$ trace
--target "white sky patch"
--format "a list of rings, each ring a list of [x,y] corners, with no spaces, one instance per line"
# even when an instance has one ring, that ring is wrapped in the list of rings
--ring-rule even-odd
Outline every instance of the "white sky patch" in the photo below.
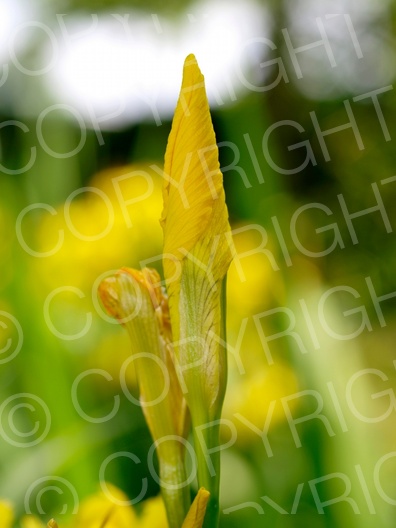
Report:
[[[78,114],[87,126],[104,130],[118,129],[144,120],[159,124],[172,117],[180,89],[183,63],[188,53],[194,53],[205,77],[209,100],[212,107],[233,104],[250,90],[264,94],[271,88],[273,78],[267,77],[283,64],[287,77],[280,77],[279,82],[293,82],[306,97],[322,99],[359,94],[390,84],[396,75],[389,0],[297,0],[287,3],[286,28],[279,28],[280,36],[275,46],[272,15],[256,0],[206,0],[190,5],[176,17],[168,18],[164,15],[119,8],[117,13],[86,14],[75,12],[64,16],[41,10],[44,4],[37,0],[0,0],[0,57],[3,61],[0,83],[5,95],[0,103],[5,108],[10,102],[18,115],[35,118],[50,105],[64,106],[66,113]],[[326,34],[336,64],[332,66],[324,46],[320,45],[296,54],[301,73],[299,79],[285,40],[285,31],[294,49],[314,43],[322,38],[318,20]],[[2,75],[8,67],[15,75]]]
[[[263,9],[252,1],[225,2],[221,0],[193,5],[175,21],[159,15],[152,15],[136,11],[120,15],[105,14],[99,16],[97,25],[88,16],[84,27],[84,19],[64,20],[69,38],[60,37],[59,58],[56,67],[52,70],[50,87],[53,97],[76,108],[88,122],[96,118],[101,121],[100,129],[113,128],[144,119],[153,120],[159,124],[163,118],[172,117],[181,83],[182,67],[185,57],[190,53],[194,53],[205,76],[209,99],[212,105],[222,105],[236,99],[246,89],[238,76],[239,69],[249,69],[257,61],[256,50],[251,46],[244,51],[245,44],[254,34],[258,37],[267,31]],[[235,62],[240,60],[243,51],[243,64],[238,68]]]
[[[17,34],[19,29],[22,25],[31,21],[36,21],[38,17],[38,5],[34,2],[29,4],[28,0],[0,0],[0,61],[7,62],[10,58],[10,49],[15,54],[22,50],[28,45],[29,41],[21,32],[20,36]]]
[[[287,30],[294,48],[310,44],[322,39],[319,26],[323,28],[335,62],[332,66],[328,53],[323,45],[296,54],[303,76],[299,80],[289,58],[287,70],[291,72],[290,77],[301,92],[313,99],[321,99],[338,97],[347,94],[358,94],[390,84],[395,75],[394,56],[389,0],[297,0],[289,4]],[[283,53],[287,60],[290,55],[285,42]]]

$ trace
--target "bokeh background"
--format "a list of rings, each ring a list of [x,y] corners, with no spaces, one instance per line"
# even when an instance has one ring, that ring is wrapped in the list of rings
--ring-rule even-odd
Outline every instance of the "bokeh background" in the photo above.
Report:
[[[161,270],[161,168],[186,54],[194,52],[206,79],[238,258],[228,275],[229,386],[223,415],[237,430],[236,441],[222,452],[222,527],[394,527],[396,501],[395,292],[395,110],[395,2],[388,0],[207,1],[203,2],[109,1],[0,0],[0,164],[0,496],[15,504],[17,515],[32,512],[44,521],[55,515],[61,523],[72,517],[76,503],[98,490],[102,478],[133,498],[140,494],[143,478],[148,478],[147,499],[160,491],[148,468],[147,457],[151,441],[140,410],[130,399],[138,394],[125,331],[103,314],[95,292],[101,276],[122,266],[140,267],[145,261]],[[101,476],[104,461],[119,452],[134,453],[140,463],[121,455],[110,460]],[[230,425],[224,429],[223,442],[230,440]]]

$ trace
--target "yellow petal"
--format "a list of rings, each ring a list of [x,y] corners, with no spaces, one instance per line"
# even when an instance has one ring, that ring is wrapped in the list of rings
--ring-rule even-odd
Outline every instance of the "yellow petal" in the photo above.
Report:
[[[182,526],[182,528],[201,528],[202,526],[206,511],[207,504],[210,496],[209,492],[204,488],[200,488],[193,502]]]
[[[196,371],[201,371],[201,379],[191,391],[191,382],[187,379],[188,392],[195,392],[194,397],[186,396],[191,412],[196,401],[201,400],[201,405],[206,405],[210,413],[209,419],[217,418],[224,394],[225,380],[225,357],[213,335],[221,339],[221,283],[232,259],[229,233],[230,229],[223,185],[223,178],[219,167],[218,152],[202,73],[193,54],[185,59],[181,92],[177,105],[165,156],[164,181],[164,208],[161,222],[164,233],[164,269],[167,286],[174,341],[186,344],[176,347],[177,361],[188,379],[197,380]],[[185,369],[195,363],[198,367]]]
[[[203,237],[211,240],[218,235],[222,238],[221,247],[216,250],[218,275],[224,276],[232,257],[223,233],[229,230],[227,209],[225,203],[222,174],[219,166],[217,145],[205,89],[204,78],[193,55],[189,55],[185,60],[182,86],[173,121],[165,156],[163,193],[164,197],[164,207],[161,221],[164,232],[164,254],[168,256],[164,261],[165,276],[168,280],[176,273],[171,257],[180,261],[186,258],[186,254],[192,251],[197,242]],[[172,285],[169,294],[171,295],[173,287],[177,289],[177,284]],[[220,261],[218,255],[226,253]]]

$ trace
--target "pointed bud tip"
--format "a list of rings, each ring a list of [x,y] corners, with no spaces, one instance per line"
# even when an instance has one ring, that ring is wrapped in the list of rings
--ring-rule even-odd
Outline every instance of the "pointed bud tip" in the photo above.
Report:
[[[203,487],[201,487],[198,491],[198,495],[200,495],[200,497],[206,499],[204,498],[209,498],[210,494],[210,492]]]
[[[185,58],[184,65],[184,66],[188,66],[195,63],[197,64],[197,60],[194,54],[192,53],[191,53]]]
[[[209,500],[210,495],[209,491],[202,487],[197,491],[198,492],[183,523],[182,528],[202,528],[203,522],[205,517],[207,504]]]

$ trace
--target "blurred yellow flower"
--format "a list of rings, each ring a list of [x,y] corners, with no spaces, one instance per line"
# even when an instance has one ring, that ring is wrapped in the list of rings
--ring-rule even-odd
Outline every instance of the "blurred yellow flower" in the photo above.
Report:
[[[168,525],[165,506],[161,496],[158,496],[144,501],[142,513],[139,517],[139,528],[167,528]]]
[[[165,509],[161,496],[148,499],[142,503],[142,511],[140,515],[128,504],[128,497],[121,491],[113,485],[106,483],[108,495],[101,491],[86,498],[81,504],[78,514],[68,522],[58,527],[61,528],[168,528]],[[21,528],[44,528],[44,524],[33,515],[26,516],[21,519]],[[0,528],[11,528],[11,524],[1,524],[3,517],[0,517]],[[0,504],[0,514],[3,514],[1,503]],[[50,524],[55,528],[56,524]]]
[[[108,495],[102,492],[93,495],[84,500],[77,515],[70,528],[100,528],[106,518],[106,528],[132,528],[139,525],[137,516],[132,506],[120,504],[129,502],[127,496],[117,488],[106,482],[106,487],[108,491]]]
[[[271,304],[271,299],[283,297],[284,286],[282,280],[282,274],[274,271],[268,257],[257,249],[262,241],[262,234],[248,224],[233,226],[236,232],[233,236],[236,256],[230,266],[227,284],[227,299],[229,316],[236,322],[240,320],[241,315],[246,316],[263,310],[266,306]],[[277,253],[269,240],[265,247],[273,253]]]
[[[12,505],[8,501],[4,500],[0,500],[0,528],[11,528],[13,524],[14,520],[14,513]]]
[[[271,402],[276,401],[271,418],[271,426],[285,420],[285,416],[281,402],[281,398],[297,392],[298,388],[297,376],[291,367],[278,359],[271,367],[256,363],[256,369],[247,373],[240,378],[233,380],[233,389],[227,392],[224,409],[224,416],[234,422],[238,433],[237,444],[243,445],[262,440],[252,430],[234,416],[239,414],[258,429],[263,430],[266,423]]]
[[[61,204],[56,208],[56,214],[43,213],[37,229],[37,246],[35,250],[41,253],[53,251],[60,239],[60,249],[44,258],[35,258],[33,262],[35,282],[39,276],[41,283],[53,288],[67,284],[80,288],[84,291],[89,290],[98,276],[106,271],[119,267],[119,262],[139,266],[139,261],[149,255],[161,254],[161,231],[158,219],[158,213],[161,207],[161,180],[157,173],[147,164],[120,167],[106,170],[96,175],[88,185],[88,191],[73,197],[68,206]]]
[[[20,524],[21,528],[44,528],[43,524],[39,519],[34,516],[30,515],[29,516],[25,515],[21,520]]]

